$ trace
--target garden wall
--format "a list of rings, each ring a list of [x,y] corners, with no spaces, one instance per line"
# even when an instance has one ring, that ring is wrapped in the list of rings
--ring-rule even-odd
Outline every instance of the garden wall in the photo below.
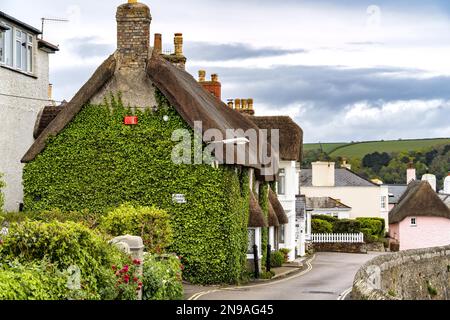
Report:
[[[355,277],[352,295],[353,300],[449,300],[450,292],[450,246],[445,247],[441,247],[404,251],[393,254],[382,255],[366,263],[358,272]]]
[[[314,243],[313,248],[315,252],[329,252],[352,253],[357,253],[366,254],[367,252],[366,245],[363,243]]]

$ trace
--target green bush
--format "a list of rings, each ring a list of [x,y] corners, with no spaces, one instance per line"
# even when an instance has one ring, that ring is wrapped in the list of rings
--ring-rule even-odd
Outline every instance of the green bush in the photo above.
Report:
[[[313,219],[323,220],[329,222],[333,224],[334,223],[339,219],[337,218],[332,216],[326,215],[313,215],[312,218]]]
[[[66,270],[74,265],[81,270],[81,283],[84,299],[118,299],[120,293],[115,286],[117,281],[112,266],[126,264],[130,258],[111,245],[108,245],[105,239],[99,234],[80,224],[72,222],[63,223],[55,221],[50,223],[35,221],[26,221],[19,224],[15,223],[11,224],[8,235],[3,238],[3,243],[0,247],[0,258],[4,260],[16,260],[22,263],[47,259],[51,263],[57,265],[60,270]]]
[[[285,257],[283,253],[279,251],[275,251],[271,253],[270,262],[271,260],[271,267],[275,268],[280,267],[285,263]]]
[[[208,164],[197,165],[175,164],[172,160],[172,152],[180,143],[171,140],[175,129],[185,129],[193,135],[192,130],[161,93],[156,92],[157,110],[132,111],[139,119],[139,126],[123,126],[123,118],[132,112],[121,101],[115,98],[100,105],[86,105],[60,134],[48,140],[45,150],[25,166],[23,175],[25,211],[51,210],[57,208],[64,212],[88,210],[103,215],[126,202],[136,206],[155,206],[170,213],[174,241],[169,251],[185,257],[183,263],[186,267],[184,274],[185,279],[195,284],[237,283],[246,272],[247,233],[249,201],[248,169],[224,165],[216,169]],[[174,203],[172,194],[185,194],[186,204]],[[163,121],[166,115],[169,121]]]
[[[142,237],[145,246],[148,252],[155,253],[163,253],[166,248],[171,245],[173,238],[173,234],[170,222],[170,216],[164,210],[160,210],[153,207],[149,207],[133,206],[129,204],[124,204],[111,212],[101,220],[100,228],[107,233],[113,236],[120,236],[128,234]]]
[[[28,263],[24,265],[17,262],[4,262],[0,264],[0,300],[65,300],[69,295],[69,290],[67,286],[67,274],[61,272],[53,265],[44,260],[44,261]]]
[[[261,272],[260,277],[260,279],[267,280],[268,280],[272,279],[275,275],[276,274],[272,271],[263,271],[265,272]]]
[[[183,300],[182,272],[183,266],[180,260],[177,256],[173,255],[158,256],[158,255],[147,254],[144,259],[143,272],[143,300]]]
[[[346,219],[342,219],[335,222],[333,228],[333,232],[336,233],[360,233],[361,231],[361,222],[356,220]]]
[[[312,233],[317,234],[332,233],[333,231],[333,224],[327,221],[319,219],[314,219],[311,221]]]
[[[287,263],[289,260],[289,253],[292,251],[289,249],[284,248],[279,250],[284,256],[285,260],[284,262]]]
[[[357,218],[356,220],[360,222],[361,226],[362,229],[366,229],[364,233],[371,236],[378,237],[383,237],[385,233],[384,224],[385,226],[384,219],[372,218]]]

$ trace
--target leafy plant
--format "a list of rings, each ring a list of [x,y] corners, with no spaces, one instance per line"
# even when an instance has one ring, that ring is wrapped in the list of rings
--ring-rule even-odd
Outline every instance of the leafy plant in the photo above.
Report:
[[[433,287],[429,281],[426,281],[428,293],[431,295],[429,296],[435,297],[438,293],[437,294],[437,289]]]
[[[335,222],[333,228],[333,232],[336,233],[357,233],[361,232],[361,222],[357,220],[346,219],[342,219]]]
[[[328,233],[332,233],[333,231],[333,224],[327,221],[318,219],[312,219],[311,223],[312,233],[321,234]]]
[[[181,263],[180,258],[174,255],[167,255],[163,256],[148,254],[144,258],[143,283],[144,287],[143,296],[143,300],[183,300],[182,270],[185,268]]]
[[[268,280],[272,279],[275,275],[276,274],[272,271],[265,271],[261,273],[260,274],[260,279],[267,280]]]
[[[271,267],[275,268],[280,267],[284,264],[285,260],[285,256],[282,252],[278,251],[275,251],[271,253]]]
[[[50,223],[46,223],[35,221],[26,221],[19,224],[15,223],[11,224],[8,235],[3,238],[3,243],[0,247],[0,258],[7,260],[16,260],[21,263],[46,260],[55,265],[61,270],[67,270],[74,266],[81,270],[81,286],[85,299],[116,299],[118,295],[115,285],[114,273],[111,269],[112,265],[127,261],[127,257],[116,248],[107,244],[106,240],[99,234],[80,224],[72,222],[63,223],[55,221]]]
[[[284,248],[279,250],[284,256],[285,261],[283,262],[287,263],[289,260],[289,254],[291,251],[290,249]]]
[[[170,223],[170,217],[164,210],[160,210],[154,207],[149,207],[133,206],[129,204],[125,204],[112,211],[101,220],[100,228],[112,236],[119,236],[127,234],[141,236],[148,252],[155,253],[161,253],[172,244],[173,232]]]
[[[6,187],[6,183],[3,180],[3,175],[0,171],[0,214],[3,210],[4,204],[4,196],[2,190],[2,189]]]
[[[334,223],[339,219],[328,215],[313,215],[312,218],[313,219],[323,220],[329,222],[333,224]]]

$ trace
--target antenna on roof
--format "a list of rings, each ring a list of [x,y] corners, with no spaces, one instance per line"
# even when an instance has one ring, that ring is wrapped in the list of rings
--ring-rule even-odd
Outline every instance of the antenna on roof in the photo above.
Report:
[[[69,20],[68,19],[58,18],[48,18],[42,17],[44,18],[41,18],[42,25],[41,30],[41,40],[43,40],[44,36],[44,29],[45,23],[46,21],[51,22],[57,22],[55,23],[64,22],[69,22]]]

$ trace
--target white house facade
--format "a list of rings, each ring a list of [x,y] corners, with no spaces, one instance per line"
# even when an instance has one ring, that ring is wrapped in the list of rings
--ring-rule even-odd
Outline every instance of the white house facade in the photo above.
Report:
[[[58,48],[38,38],[40,31],[0,11],[0,118],[2,122],[0,129],[0,172],[4,174],[3,178],[6,183],[6,187],[3,191],[5,198],[5,211],[19,211],[23,198],[22,175],[23,165],[20,161],[23,155],[34,142],[33,133],[37,116],[44,106],[51,103],[49,96],[49,54],[54,53]]]

